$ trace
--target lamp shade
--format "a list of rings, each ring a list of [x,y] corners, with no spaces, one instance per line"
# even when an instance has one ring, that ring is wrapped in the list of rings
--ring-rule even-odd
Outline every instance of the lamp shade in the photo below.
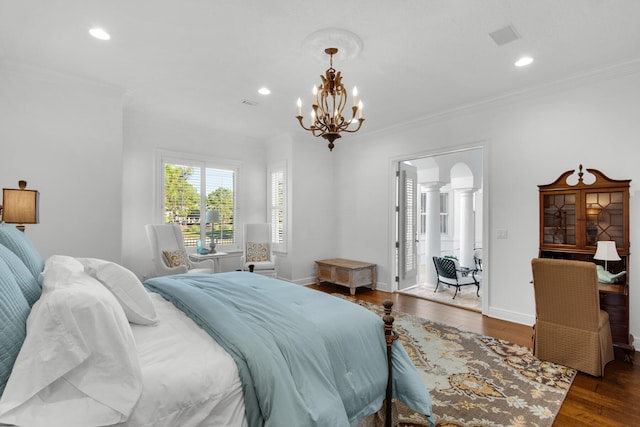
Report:
[[[207,210],[206,212],[205,223],[218,223],[219,221],[219,212],[216,210]]]
[[[599,260],[610,261],[617,261],[621,259],[617,252],[616,245],[615,241],[597,241],[597,249],[593,259]]]
[[[22,189],[11,189],[3,188],[2,220],[6,223],[27,224],[34,224],[38,223],[38,203],[39,195],[38,191]]]

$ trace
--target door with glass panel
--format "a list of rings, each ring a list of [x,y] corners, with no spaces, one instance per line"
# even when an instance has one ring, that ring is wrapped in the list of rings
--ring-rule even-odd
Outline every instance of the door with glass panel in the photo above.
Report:
[[[418,214],[418,194],[419,190],[417,172],[417,168],[400,161],[398,173],[398,201],[397,205],[398,221],[398,289],[402,290],[416,285],[418,274]]]

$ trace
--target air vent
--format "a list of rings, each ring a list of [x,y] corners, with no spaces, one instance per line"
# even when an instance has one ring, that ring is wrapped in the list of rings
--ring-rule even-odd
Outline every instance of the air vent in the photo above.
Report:
[[[252,106],[254,107],[259,105],[259,103],[255,101],[248,100],[244,99],[246,100],[242,100],[242,104],[249,105],[247,106]]]
[[[513,26],[510,25],[495,31],[488,35],[493,39],[497,46],[502,46],[508,43],[515,41],[521,37]]]

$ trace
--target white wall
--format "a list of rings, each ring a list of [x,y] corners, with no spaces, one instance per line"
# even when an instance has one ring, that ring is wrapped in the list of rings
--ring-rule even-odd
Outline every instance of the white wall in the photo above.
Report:
[[[266,159],[286,159],[290,172],[290,247],[285,259],[287,278],[302,284],[314,280],[314,260],[331,257],[357,258],[377,263],[381,288],[391,289],[393,272],[392,247],[393,160],[420,155],[442,153],[458,147],[484,146],[485,248],[488,315],[532,324],[534,307],[529,260],[538,254],[538,184],[552,183],[563,171],[583,166],[598,169],[614,179],[631,179],[631,245],[630,270],[631,332],[640,337],[640,276],[633,267],[640,265],[640,252],[634,250],[633,242],[640,241],[639,153],[640,73],[628,72],[556,88],[450,114],[364,137],[353,134],[339,141],[331,154],[324,143],[301,131],[273,146],[241,137],[156,118],[122,108],[122,89],[5,61],[0,63],[0,181],[9,188],[22,178],[41,193],[41,224],[27,226],[27,233],[45,257],[55,253],[103,258],[122,262],[142,276],[151,268],[143,225],[154,221],[155,163],[157,149],[190,152],[240,161],[238,223],[266,220]],[[495,239],[498,229],[508,230],[508,239]]]
[[[640,184],[640,145],[637,140],[640,133],[640,74],[615,74],[542,90],[537,93],[455,113],[366,137],[347,140],[335,151],[338,210],[353,214],[339,216],[339,255],[346,257],[355,256],[378,263],[381,281],[390,282],[392,237],[388,231],[393,193],[390,166],[392,159],[412,157],[417,154],[442,152],[457,146],[475,146],[477,141],[486,141],[485,199],[488,224],[484,241],[489,283],[488,315],[531,324],[534,319],[534,304],[530,260],[538,254],[538,185],[552,182],[564,171],[578,168],[579,164],[600,170],[613,179],[631,179],[631,248],[630,269],[631,331],[640,337],[640,275],[634,267],[640,265],[640,251],[634,250],[633,242],[640,242],[640,198],[637,189]],[[497,229],[507,229],[508,239],[496,239]]]
[[[333,160],[334,154],[330,152],[324,139],[314,137],[305,131],[301,130],[293,135],[281,135],[268,141],[268,162],[284,161],[287,163],[288,183],[288,219],[289,233],[286,253],[278,253],[278,277],[300,284],[307,284],[315,282],[315,260],[335,257],[338,250],[338,243],[335,238],[337,217],[342,214],[335,208],[334,177]]]
[[[335,237],[337,238],[336,252],[331,256],[377,263],[377,281],[380,289],[390,289],[389,279],[391,274],[390,261],[388,255],[390,246],[395,244],[394,237],[389,234],[389,225],[392,218],[389,211],[391,200],[389,180],[394,171],[390,169],[389,156],[396,150],[381,143],[374,143],[368,137],[364,143],[353,139],[351,135],[347,135],[338,145],[332,154],[335,162],[334,181],[333,191],[336,195],[335,210],[339,213]]]
[[[307,284],[315,281],[315,261],[335,257],[339,247],[335,238],[337,217],[347,214],[336,209],[334,187],[335,173],[333,165],[333,153],[328,150],[326,140],[313,137],[305,130],[295,134],[295,139],[293,144],[292,173],[292,228],[293,232],[292,247],[290,253],[293,269],[292,280],[298,283]]]
[[[45,258],[53,254],[96,257],[121,262],[122,126],[122,101],[124,90],[13,62],[0,62],[0,183],[2,187],[17,188],[18,180],[25,179],[28,183],[27,188],[40,191],[40,224],[26,226],[27,236],[32,240]]]
[[[124,164],[123,177],[122,242],[123,264],[142,277],[150,275],[152,267],[149,247],[144,227],[147,223],[157,223],[161,220],[154,215],[158,210],[162,201],[159,196],[159,172],[158,150],[167,150],[241,163],[237,180],[236,223],[259,222],[266,222],[266,183],[265,144],[249,139],[209,129],[203,129],[192,125],[154,117],[149,117],[139,112],[127,110],[125,115],[124,130]],[[222,259],[222,268],[229,271],[240,266],[238,254],[234,259]],[[242,235],[237,234],[239,252]]]

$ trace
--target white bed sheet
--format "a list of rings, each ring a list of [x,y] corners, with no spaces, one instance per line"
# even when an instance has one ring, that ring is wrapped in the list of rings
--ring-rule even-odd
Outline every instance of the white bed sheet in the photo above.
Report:
[[[142,396],[128,421],[116,425],[126,427],[201,427],[218,426],[247,427],[242,386],[235,363],[227,352],[181,311],[157,294],[150,292],[159,320],[155,326],[131,325],[136,343],[142,372],[143,384]]]

